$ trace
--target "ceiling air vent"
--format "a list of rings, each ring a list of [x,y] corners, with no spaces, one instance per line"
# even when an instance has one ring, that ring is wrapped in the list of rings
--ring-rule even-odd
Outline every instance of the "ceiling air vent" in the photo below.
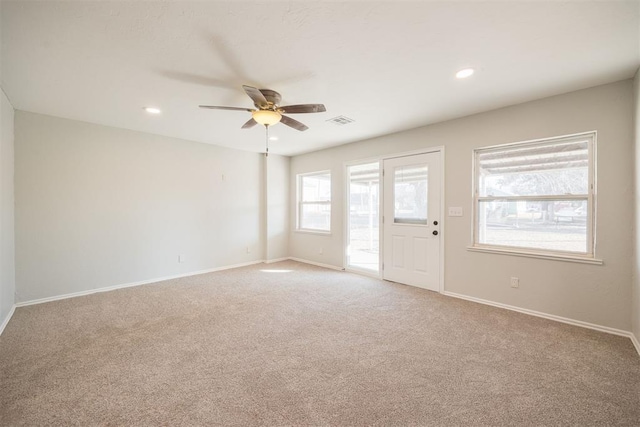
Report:
[[[328,120],[327,121],[340,126],[348,124],[354,122],[354,119],[349,118],[341,115],[342,116],[337,116]]]

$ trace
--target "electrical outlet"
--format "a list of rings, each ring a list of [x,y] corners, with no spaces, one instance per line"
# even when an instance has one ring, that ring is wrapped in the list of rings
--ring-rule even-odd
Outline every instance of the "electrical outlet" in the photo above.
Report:
[[[185,256],[183,255],[178,255],[178,263],[184,263],[185,261]]]
[[[322,255],[323,255],[323,250],[322,246],[319,250],[319,254]]]
[[[246,248],[246,253],[249,254],[250,252],[250,248],[248,245]]]
[[[510,281],[512,289],[513,288],[519,288],[519,278],[515,277],[511,277]]]

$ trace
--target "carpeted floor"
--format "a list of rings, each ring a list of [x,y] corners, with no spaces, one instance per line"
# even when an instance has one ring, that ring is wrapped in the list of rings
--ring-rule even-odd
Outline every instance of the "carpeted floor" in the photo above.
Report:
[[[451,298],[415,288],[288,261],[269,265],[259,265],[19,308],[0,338],[0,425],[76,425],[83,426],[168,425],[349,425],[640,425],[640,358],[628,339]]]

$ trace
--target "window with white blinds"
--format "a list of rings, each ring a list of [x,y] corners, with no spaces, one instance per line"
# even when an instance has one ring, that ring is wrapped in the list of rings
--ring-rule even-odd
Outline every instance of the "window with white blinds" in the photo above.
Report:
[[[595,166],[595,132],[478,149],[474,151],[475,168],[474,185],[474,248],[492,248],[548,254],[565,254],[594,258]]]

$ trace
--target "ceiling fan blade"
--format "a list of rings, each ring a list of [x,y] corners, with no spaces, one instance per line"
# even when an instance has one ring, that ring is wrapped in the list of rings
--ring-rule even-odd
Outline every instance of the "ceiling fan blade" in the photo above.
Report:
[[[268,105],[268,101],[260,91],[260,90],[254,87],[243,85],[242,87],[249,97],[253,100],[255,105],[259,107],[265,107]]]
[[[251,109],[239,107],[235,107],[217,106],[213,106],[201,105],[198,107],[208,109],[231,110],[234,111],[245,111],[252,112],[253,110]]]
[[[324,112],[327,110],[323,104],[303,104],[301,105],[292,105],[280,107],[278,108],[284,113],[290,114],[305,113],[315,113]]]
[[[299,131],[304,131],[308,129],[308,127],[302,123],[296,120],[286,116],[282,115],[280,122]]]
[[[251,128],[256,125],[257,125],[257,122],[252,118],[251,117],[242,127],[242,129],[246,129]]]

